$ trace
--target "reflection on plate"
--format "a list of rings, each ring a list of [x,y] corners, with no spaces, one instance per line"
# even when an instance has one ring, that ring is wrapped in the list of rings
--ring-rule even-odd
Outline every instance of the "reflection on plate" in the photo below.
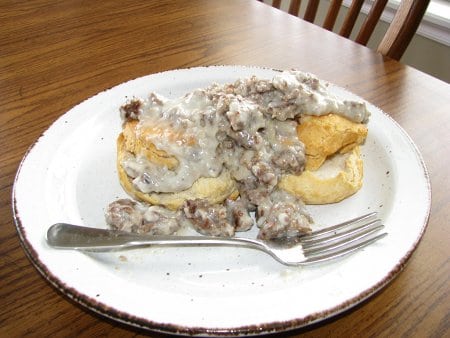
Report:
[[[342,260],[309,267],[288,267],[280,265],[265,253],[239,248],[150,248],[111,253],[83,253],[75,251],[57,251],[46,246],[45,233],[50,225],[60,221],[106,228],[103,215],[105,206],[114,199],[126,196],[119,184],[115,167],[115,140],[120,130],[119,107],[127,97],[144,97],[152,90],[169,97],[176,97],[194,89],[215,82],[223,83],[251,75],[272,78],[275,70],[235,66],[219,66],[170,71],[140,78],[120,85],[88,99],[59,118],[32,147],[21,164],[14,186],[14,212],[19,235],[30,258],[44,277],[70,297],[96,312],[132,325],[172,333],[236,335],[282,331],[303,326],[328,317],[354,306],[387,284],[400,271],[415,248],[426,226],[430,207],[430,188],[427,173],[420,155],[412,141],[394,121],[376,107],[367,104],[372,113],[369,125],[369,135],[362,149],[365,175],[363,188],[355,195],[338,204],[308,207],[317,223],[330,225],[372,211],[378,211],[389,235],[373,245]],[[345,98],[359,99],[352,94],[331,84],[331,91]]]

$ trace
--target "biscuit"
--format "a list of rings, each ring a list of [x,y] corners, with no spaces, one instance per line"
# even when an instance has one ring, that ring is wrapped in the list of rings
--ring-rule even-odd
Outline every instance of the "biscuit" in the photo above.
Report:
[[[165,166],[169,169],[174,169],[178,164],[178,160],[174,156],[168,155],[165,151],[157,149],[154,144],[149,141],[146,136],[150,134],[154,134],[161,131],[161,129],[153,128],[138,129],[138,120],[132,120],[124,123],[122,132],[123,136],[123,146],[124,150],[134,154],[140,154],[145,156],[149,160],[155,164]]]
[[[362,185],[363,173],[363,162],[361,158],[359,146],[355,146],[351,152],[347,152],[343,154],[337,154],[327,159],[319,169],[314,171],[308,169],[299,175],[287,175],[283,176],[279,183],[279,187],[300,198],[307,204],[326,204],[338,202],[352,195],[360,189]]]
[[[297,129],[298,137],[305,144],[306,162],[306,170],[317,170],[325,161],[328,157],[336,153],[345,153],[351,150],[357,146],[363,143],[367,135],[367,127],[363,124],[353,122],[339,115],[333,114],[319,116],[311,116],[305,115],[301,117]]]
[[[367,126],[350,121],[343,117],[333,114],[320,116],[302,116],[297,129],[298,138],[305,144],[306,160],[305,171],[299,175],[284,175],[279,182],[278,186],[303,200],[307,204],[325,204],[338,202],[352,195],[362,187],[363,167],[360,155],[359,145],[363,143],[367,134]],[[171,170],[177,167],[178,160],[164,151],[156,148],[147,138],[148,134],[169,136],[168,142],[173,142],[181,139],[185,142],[192,144],[195,140],[183,139],[184,135],[177,134],[162,126],[150,126],[138,128],[138,121],[131,120],[124,123],[122,132],[117,141],[117,165],[120,183],[127,193],[137,199],[152,204],[161,205],[173,210],[178,209],[187,199],[205,199],[211,203],[222,203],[226,198],[236,199],[239,194],[235,180],[231,176],[225,169],[218,177],[203,177],[199,179],[188,189],[180,192],[166,193],[144,193],[135,188],[132,181],[123,168],[121,162],[127,153],[143,155],[152,163],[166,167]]]
[[[117,167],[119,179],[122,186],[127,193],[134,198],[152,204],[161,205],[173,210],[178,209],[187,199],[205,199],[212,204],[217,203],[221,203],[228,198],[235,199],[239,196],[235,181],[233,180],[228,172],[224,170],[218,177],[212,178],[200,178],[188,189],[180,192],[168,193],[144,193],[136,189],[133,184],[132,180],[127,174],[121,164],[122,160],[130,148],[130,144],[134,144],[135,148],[147,151],[148,160],[158,163],[162,163],[171,162],[171,158],[163,151],[157,149],[153,146],[140,148],[142,144],[135,140],[127,140],[126,133],[121,133],[117,140]]]

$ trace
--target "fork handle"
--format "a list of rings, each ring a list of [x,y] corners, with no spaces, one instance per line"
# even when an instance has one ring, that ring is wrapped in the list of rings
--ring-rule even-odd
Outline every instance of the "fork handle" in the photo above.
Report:
[[[164,235],[157,235],[153,236],[137,234],[117,230],[101,229],[81,226],[65,223],[56,223],[49,228],[47,232],[47,242],[51,247],[59,249],[73,249],[91,251],[109,251],[118,250],[136,247],[151,246],[189,246],[196,245],[233,246],[253,248],[266,251],[264,245],[260,242],[252,239],[242,238],[226,238],[210,236],[186,236]]]

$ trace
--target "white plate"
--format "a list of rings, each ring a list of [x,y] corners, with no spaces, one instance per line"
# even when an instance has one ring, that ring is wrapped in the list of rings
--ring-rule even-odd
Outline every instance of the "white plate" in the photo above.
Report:
[[[196,88],[206,86],[213,82],[223,83],[251,75],[270,78],[277,72],[269,69],[234,66],[216,66],[170,71],[144,77],[122,84],[84,101],[59,118],[32,147],[25,157],[18,172],[13,191],[15,220],[20,237],[27,254],[45,278],[71,298],[90,309],[117,320],[144,328],[173,333],[231,335],[273,332],[300,327],[323,319],[350,308],[373,294],[394,278],[401,270],[417,245],[425,229],[429,213],[431,196],[428,175],[421,156],[410,138],[393,120],[373,105],[367,104],[372,113],[369,125],[369,135],[362,149],[365,175],[363,188],[354,196],[338,204],[308,208],[319,224],[330,224],[372,211],[379,211],[389,235],[366,249],[339,261],[308,267],[287,267],[279,264],[266,254],[251,250],[234,248],[151,248],[114,253],[88,254],[75,251],[59,251],[47,247],[45,236],[47,228],[52,224],[60,221],[106,228],[103,215],[105,206],[114,199],[126,196],[119,184],[115,167],[115,141],[121,126],[118,109],[127,97],[144,97],[152,90],[169,97],[177,97]],[[332,92],[349,99],[359,99],[353,94],[331,85]]]

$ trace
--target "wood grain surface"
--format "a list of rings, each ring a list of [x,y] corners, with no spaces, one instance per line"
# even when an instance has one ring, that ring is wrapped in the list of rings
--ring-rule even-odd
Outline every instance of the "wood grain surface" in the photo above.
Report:
[[[280,69],[295,68],[308,71],[348,89],[389,113],[410,135],[420,150],[430,173],[432,188],[432,209],[427,230],[404,270],[386,288],[356,307],[326,321],[279,335],[312,337],[329,336],[439,337],[450,336],[449,255],[450,186],[449,182],[450,152],[450,85],[393,60],[386,59],[369,49],[255,0],[201,1],[88,1],[67,1],[0,1],[0,8],[0,327],[0,337],[22,337],[161,336],[159,333],[146,332],[100,317],[70,300],[49,284],[32,265],[21,246],[14,224],[11,206],[11,192],[18,165],[27,150],[52,122],[73,106],[101,91],[130,79],[165,70],[205,65],[230,64],[265,66]]]

